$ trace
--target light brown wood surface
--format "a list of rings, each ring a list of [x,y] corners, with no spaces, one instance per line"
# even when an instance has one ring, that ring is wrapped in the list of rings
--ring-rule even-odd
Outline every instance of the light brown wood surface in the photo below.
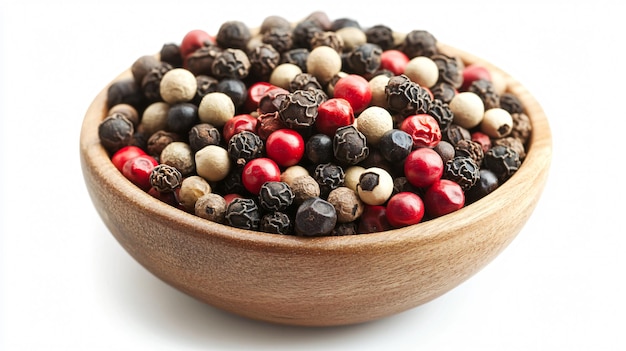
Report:
[[[114,167],[99,142],[97,128],[106,113],[106,88],[96,97],[86,113],[80,136],[80,156],[85,182],[94,205],[105,224],[123,248],[149,271],[172,286],[213,306],[250,318],[290,325],[327,326],[360,323],[395,314],[427,302],[449,291],[473,275],[496,257],[516,236],[531,214],[541,194],[548,175],[552,151],[552,139],[547,119],[540,105],[521,84],[496,67],[468,53],[440,44],[442,52],[462,57],[466,64],[478,62],[506,77],[508,91],[514,93],[523,103],[534,127],[526,158],[519,170],[505,184],[483,199],[449,215],[405,228],[373,234],[339,237],[307,238],[267,234],[240,230],[204,220],[160,202],[133,185]],[[129,70],[116,78],[131,77]]]

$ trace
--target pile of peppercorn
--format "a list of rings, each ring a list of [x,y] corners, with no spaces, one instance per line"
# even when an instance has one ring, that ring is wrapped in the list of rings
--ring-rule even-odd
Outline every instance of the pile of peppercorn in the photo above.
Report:
[[[316,12],[294,25],[278,15],[265,18],[257,33],[238,20],[223,23],[215,36],[201,30],[190,31],[179,44],[164,44],[158,56],[140,56],[131,66],[132,77],[113,82],[108,89],[108,114],[99,127],[99,136],[114,165],[132,182],[155,198],[205,219],[243,229],[306,236],[342,235],[370,233],[411,225],[453,212],[487,195],[512,176],[523,161],[532,128],[519,98],[507,92],[498,74],[476,64],[466,65],[458,58],[439,51],[435,37],[424,29],[401,34],[382,24],[364,28],[355,20],[346,18],[331,20],[322,12]]]

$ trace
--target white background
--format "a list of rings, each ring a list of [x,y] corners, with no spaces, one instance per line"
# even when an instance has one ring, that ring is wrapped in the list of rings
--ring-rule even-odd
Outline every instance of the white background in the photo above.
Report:
[[[349,4],[338,1],[231,1],[220,7],[213,2],[157,1],[101,1],[97,2],[31,1],[2,1],[0,7],[1,48],[0,57],[0,183],[1,187],[0,278],[0,349],[5,350],[383,350],[624,350],[626,240],[624,226],[624,110],[624,19],[618,1],[530,1],[519,2],[485,1],[362,1]],[[554,152],[549,181],[536,210],[520,234],[500,256],[470,280],[435,301],[389,318],[356,326],[315,329],[277,326],[243,319],[205,305],[169,287],[143,269],[121,248],[99,219],[86,192],[79,163],[78,143],[82,117],[92,99],[108,82],[141,55],[156,53],[165,42],[179,42],[187,31],[198,28],[214,34],[223,21],[237,19],[257,27],[266,16],[276,14],[295,21],[320,8],[332,18],[352,17],[366,27],[382,23],[400,31],[425,28],[442,41],[487,59],[519,79],[539,101],[548,115],[554,139]]]

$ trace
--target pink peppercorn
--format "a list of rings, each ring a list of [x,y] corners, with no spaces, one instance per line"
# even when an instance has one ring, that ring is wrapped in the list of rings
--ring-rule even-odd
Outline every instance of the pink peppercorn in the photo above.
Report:
[[[460,88],[462,91],[466,91],[469,87],[474,81],[483,79],[490,81],[492,80],[490,72],[484,67],[477,64],[472,64],[465,67],[462,72],[463,78],[463,82]]]
[[[145,151],[139,147],[130,145],[123,147],[112,155],[111,160],[112,162],[119,171],[122,171],[124,165],[128,160],[141,155],[146,155]]]
[[[243,170],[241,178],[243,184],[246,190],[255,195],[258,195],[261,187],[265,182],[272,181],[280,181],[280,170],[276,162],[268,158],[255,158],[246,163]]]
[[[388,202],[386,208],[386,215],[389,222],[393,227],[402,227],[419,223],[422,219],[424,215],[424,204],[421,198],[417,194],[409,192],[400,192],[391,197]]]
[[[355,118],[352,106],[345,98],[331,98],[321,103],[318,108],[318,114],[314,126],[319,132],[332,137],[340,126],[341,127],[353,124]]]
[[[465,195],[460,185],[453,181],[445,179],[441,179],[433,184],[427,189],[423,199],[426,212],[432,217],[439,217],[460,209],[464,206],[465,200]]]
[[[140,155],[130,159],[125,162],[122,169],[122,174],[134,184],[146,192],[151,188],[150,179],[150,175],[152,171],[159,163],[151,156],[144,154],[145,155]]]
[[[285,167],[293,166],[300,162],[304,154],[305,148],[305,144],[301,135],[293,129],[279,129],[270,134],[266,141],[266,152],[268,157],[273,160],[279,165]]]
[[[235,116],[227,121],[224,125],[222,134],[225,141],[227,142],[231,139],[233,135],[243,131],[256,132],[257,124],[257,119],[249,114],[241,114]]]
[[[399,75],[403,74],[406,66],[409,61],[409,57],[400,50],[390,49],[382,52],[381,57],[381,61],[380,68],[385,69],[391,71],[395,75]]]
[[[202,30],[196,29],[188,32],[183,38],[181,42],[180,47],[181,57],[185,58],[192,53],[209,43],[215,44],[215,40],[213,36]]]
[[[413,148],[424,147],[434,147],[440,142],[442,135],[438,122],[431,116],[427,114],[418,114],[416,115],[412,115],[403,120],[400,126],[401,130],[409,134],[413,139]]]
[[[372,96],[372,92],[368,81],[360,75],[350,74],[338,80],[334,87],[334,98],[344,98],[349,102],[353,109],[354,113],[360,113],[370,104]]]
[[[360,218],[357,231],[359,234],[363,234],[379,232],[388,230],[393,229],[387,218],[386,211],[386,207],[381,205],[365,205],[364,211]]]
[[[428,148],[418,148],[410,153],[405,160],[404,167],[405,178],[414,186],[422,188],[429,186],[441,178],[444,170],[444,164],[440,155],[432,149]]]

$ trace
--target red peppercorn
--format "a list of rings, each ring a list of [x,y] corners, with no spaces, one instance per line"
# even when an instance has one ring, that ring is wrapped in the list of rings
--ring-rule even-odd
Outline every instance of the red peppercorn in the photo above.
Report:
[[[280,181],[280,170],[277,164],[272,159],[266,158],[258,158],[248,161],[244,167],[241,178],[244,187],[251,193],[258,196],[261,187],[265,182],[272,181]]]
[[[364,211],[360,218],[357,230],[359,234],[363,234],[379,232],[388,230],[393,229],[387,218],[386,211],[386,207],[381,205],[365,205]]]
[[[463,82],[460,88],[462,91],[466,91],[469,87],[474,81],[483,79],[490,81],[492,80],[490,72],[484,67],[477,64],[470,64],[464,68],[462,73],[463,77]]]
[[[180,45],[180,52],[183,59],[200,48],[207,45],[207,43],[214,44],[215,40],[213,36],[202,30],[196,29],[188,32],[183,38]]]
[[[368,107],[371,101],[372,95],[371,87],[366,79],[359,75],[354,74],[350,74],[338,80],[335,85],[333,97],[346,99],[352,107],[354,112],[358,114]]]
[[[152,171],[158,164],[155,158],[145,154],[137,156],[126,161],[123,166],[122,171],[123,175],[138,187],[147,192],[151,188],[150,179],[150,175]]]
[[[491,138],[486,134],[482,132],[477,131],[472,133],[471,134],[471,140],[476,142],[479,143],[482,147],[484,153],[486,153],[491,147]]]
[[[444,169],[444,164],[440,155],[432,149],[428,148],[420,148],[411,152],[407,157],[404,164],[404,172],[407,179],[413,186],[420,187],[428,187],[442,177]]]
[[[114,154],[111,158],[111,160],[115,167],[121,172],[126,161],[135,157],[142,155],[146,155],[145,151],[139,147],[130,145],[123,147]]]
[[[445,179],[441,179],[433,184],[426,190],[423,201],[424,201],[426,213],[433,217],[438,217],[455,211],[463,207],[465,202],[465,195],[460,185],[453,181]]]
[[[332,98],[322,102],[318,108],[318,115],[314,125],[319,132],[327,135],[333,137],[337,129],[341,127],[353,124],[355,118],[353,109],[350,103],[346,99],[340,98]]]
[[[249,114],[240,114],[228,120],[224,125],[222,134],[226,143],[231,139],[233,135],[237,134],[243,131],[248,131],[254,133],[256,132],[257,124],[257,119]]]
[[[442,135],[439,125],[435,118],[427,114],[415,114],[417,115],[412,115],[403,120],[401,124],[400,129],[409,134],[413,139],[413,148],[423,147],[427,147],[431,148],[436,146],[441,141]]]
[[[279,165],[285,167],[293,166],[300,162],[304,154],[305,148],[305,144],[301,135],[293,129],[279,129],[270,134],[266,141],[266,152],[268,157],[273,160]]]
[[[248,89],[247,93],[247,97],[244,105],[247,111],[252,112],[257,110],[259,106],[259,103],[261,99],[268,90],[274,87],[271,83],[260,81],[251,85]]]
[[[230,202],[236,198],[242,198],[243,196],[239,194],[234,193],[230,193],[223,196],[226,204],[226,208],[230,203]]]
[[[406,66],[409,61],[408,56],[399,50],[391,49],[382,52],[381,57],[381,61],[380,68],[385,69],[391,71],[395,75],[399,75],[403,74]]]
[[[422,219],[424,215],[424,204],[421,198],[417,194],[410,192],[401,192],[392,196],[389,200],[386,207],[386,215],[390,224],[395,227],[402,227],[419,223]]]

